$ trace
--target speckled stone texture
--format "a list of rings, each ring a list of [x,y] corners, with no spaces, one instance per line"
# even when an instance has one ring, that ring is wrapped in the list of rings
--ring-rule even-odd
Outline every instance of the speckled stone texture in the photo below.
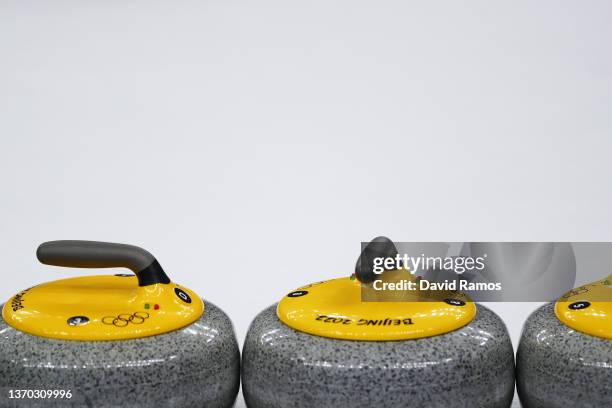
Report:
[[[562,408],[570,407],[593,408],[612,407],[612,340],[603,339],[578,332],[566,326],[558,320],[554,312],[554,303],[543,306],[534,312],[525,323],[517,355],[517,385],[520,398],[524,408]]]
[[[135,340],[86,342],[49,339],[35,336],[18,331],[9,326],[0,318],[0,407],[26,406],[31,407],[65,406],[84,407],[229,407],[233,405],[239,386],[240,354],[231,322],[224,312],[209,302],[205,302],[205,313],[199,320],[184,328],[170,333]],[[8,389],[55,389],[72,390],[72,399],[41,399],[17,400],[8,398]]]
[[[284,324],[277,318],[275,305],[266,309],[255,318],[249,329],[243,350],[242,390],[249,408],[303,407],[308,408],[379,407],[501,408],[510,406],[514,391],[514,353],[505,325],[494,313],[482,306],[478,306],[478,315],[469,325],[448,334],[415,340],[380,342],[365,342],[329,339],[295,331]]]

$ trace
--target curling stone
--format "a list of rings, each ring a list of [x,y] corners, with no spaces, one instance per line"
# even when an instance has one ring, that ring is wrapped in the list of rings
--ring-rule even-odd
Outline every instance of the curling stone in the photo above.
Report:
[[[517,354],[517,389],[522,405],[527,408],[557,408],[566,407],[599,408],[612,406],[612,274],[606,278],[574,289],[566,293],[556,303],[549,303],[539,308],[529,317],[524,326]]]
[[[41,263],[59,266],[89,268],[126,267],[136,274],[101,275],[70,278],[45,283],[20,291],[3,305],[0,328],[0,406],[146,407],[231,407],[238,392],[240,359],[238,347],[231,322],[222,310],[201,298],[190,289],[170,281],[160,265],[150,253],[138,247],[120,244],[86,241],[55,241],[42,244],[36,254]]]
[[[473,303],[461,292],[445,293],[437,298],[417,290],[401,295],[381,295],[374,292],[375,278],[370,260],[376,254],[392,255],[397,252],[392,242],[380,236],[365,247],[358,261],[354,275],[311,284],[290,292],[275,305],[269,307],[256,316],[248,331],[243,350],[242,383],[245,400],[249,408],[315,407],[320,408],[365,407],[509,407],[513,398],[514,386],[514,358],[512,346],[505,325],[491,310]],[[404,269],[384,271],[380,277],[386,282],[398,283],[408,276],[415,277]]]

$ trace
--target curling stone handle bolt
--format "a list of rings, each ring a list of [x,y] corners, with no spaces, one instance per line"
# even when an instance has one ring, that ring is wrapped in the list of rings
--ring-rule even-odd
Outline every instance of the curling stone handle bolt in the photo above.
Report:
[[[355,275],[361,283],[371,283],[376,279],[377,275],[374,273],[373,268],[374,258],[381,257],[385,258],[390,257],[394,258],[398,253],[396,246],[389,238],[382,236],[381,236],[375,238],[364,247],[357,261],[355,268]]]
[[[137,276],[139,286],[145,286],[159,283],[168,284],[170,280],[154,256],[146,250],[139,247],[125,244],[77,240],[59,240],[46,242],[39,246],[36,253],[39,261],[44,264],[67,267],[86,268],[103,268],[124,267],[133,271]]]

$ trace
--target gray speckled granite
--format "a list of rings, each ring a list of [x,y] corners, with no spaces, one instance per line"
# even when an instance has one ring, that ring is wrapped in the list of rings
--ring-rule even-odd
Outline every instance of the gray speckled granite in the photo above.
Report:
[[[525,323],[517,354],[517,386],[521,402],[525,408],[564,408],[568,407],[599,408],[612,406],[612,341],[595,337],[575,331],[559,321],[554,312],[554,303],[543,306],[534,312]]]
[[[381,342],[365,342],[329,339],[295,331],[281,322],[277,317],[275,305],[266,309],[255,318],[249,329],[243,350],[242,385],[247,405],[252,408],[302,407],[307,408],[412,407],[501,408],[510,406],[514,391],[514,353],[505,325],[494,313],[480,305],[477,316],[469,325],[448,334],[416,340]]]
[[[229,407],[233,405],[239,386],[240,354],[231,322],[224,312],[209,302],[205,302],[205,312],[199,320],[184,328],[170,333],[135,340],[86,342],[49,339],[26,334],[10,327],[0,317],[0,407],[26,406],[31,407],[65,406],[90,407]],[[22,400],[8,399],[8,389],[71,389],[73,397],[69,400],[36,399]]]

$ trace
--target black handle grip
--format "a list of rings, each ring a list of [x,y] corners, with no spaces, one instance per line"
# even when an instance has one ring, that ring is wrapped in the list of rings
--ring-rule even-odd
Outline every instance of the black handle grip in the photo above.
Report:
[[[394,258],[398,253],[396,246],[388,237],[380,236],[375,238],[364,247],[357,261],[355,268],[355,275],[360,282],[365,283],[371,283],[376,279],[377,275],[373,270],[374,266],[374,258],[380,257],[385,258],[390,257]]]
[[[37,248],[37,258],[41,263],[58,266],[85,268],[103,268],[124,267],[133,271],[138,279],[139,286],[145,286],[160,283],[168,284],[170,280],[152,254],[140,247],[123,244],[92,241],[72,240],[47,241]]]

